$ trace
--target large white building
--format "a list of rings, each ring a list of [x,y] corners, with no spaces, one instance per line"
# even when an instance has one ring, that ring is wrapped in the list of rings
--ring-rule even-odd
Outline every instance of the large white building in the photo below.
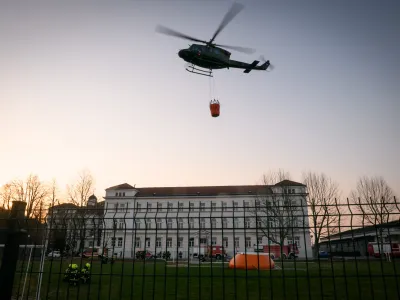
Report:
[[[137,251],[147,250],[156,255],[168,250],[173,258],[178,257],[187,258],[197,253],[201,254],[208,245],[223,246],[229,256],[239,252],[252,252],[263,247],[284,240],[284,245],[296,244],[299,252],[298,256],[303,258],[312,256],[308,224],[308,218],[306,202],[306,186],[300,183],[285,180],[273,185],[219,186],[157,187],[137,188],[125,183],[106,189],[104,222],[106,230],[104,231],[102,244],[117,254],[126,258],[134,257]]]

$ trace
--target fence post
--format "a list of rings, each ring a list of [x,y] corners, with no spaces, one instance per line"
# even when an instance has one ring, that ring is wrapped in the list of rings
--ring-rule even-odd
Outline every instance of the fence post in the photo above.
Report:
[[[13,285],[16,268],[19,254],[19,248],[22,238],[22,236],[26,235],[26,231],[21,228],[23,224],[25,215],[26,202],[18,201],[13,201],[13,204],[9,218],[7,221],[8,229],[7,240],[5,244],[0,272],[0,299],[10,300],[12,296]]]

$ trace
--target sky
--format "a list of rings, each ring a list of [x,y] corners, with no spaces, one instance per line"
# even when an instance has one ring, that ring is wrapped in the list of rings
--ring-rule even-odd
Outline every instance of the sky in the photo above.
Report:
[[[246,8],[217,36],[216,43],[255,48],[258,52],[250,55],[232,51],[231,59],[251,62],[262,55],[275,66],[273,72],[253,71],[247,74],[237,69],[215,70],[213,79],[185,72],[185,62],[178,57],[178,51],[188,47],[191,42],[155,33],[155,27],[160,24],[201,39],[209,40],[231,5],[232,1],[127,1],[2,1],[0,5],[0,185],[16,178],[25,178],[32,172],[45,181],[57,180],[60,190],[75,180],[82,169],[90,170],[96,181],[96,194],[104,196],[106,188],[126,182],[138,187],[165,186],[257,184],[264,171],[282,168],[290,172],[293,180],[300,181],[303,171],[323,172],[338,182],[346,197],[360,176],[383,176],[396,193],[400,193],[400,120],[400,58],[400,1],[240,1]],[[211,97],[219,99],[221,106],[221,117],[212,118],[208,107]]]

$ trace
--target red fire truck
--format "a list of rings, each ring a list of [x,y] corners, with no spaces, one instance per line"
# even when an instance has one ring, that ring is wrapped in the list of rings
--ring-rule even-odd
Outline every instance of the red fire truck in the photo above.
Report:
[[[298,248],[296,244],[289,244],[283,246],[282,251],[283,258],[286,259],[296,258],[299,253],[299,252]],[[279,258],[280,258],[281,252],[281,246],[279,245],[264,245],[263,248],[263,252],[265,253],[269,253],[272,259]]]
[[[208,246],[207,249],[207,253],[208,257],[212,257],[217,259],[221,259],[226,255],[226,251],[224,250],[223,246],[215,245],[213,246]]]
[[[367,251],[369,256],[378,257],[380,257],[386,254],[387,254],[393,257],[400,257],[400,247],[399,243],[391,243],[393,244],[387,243],[382,243],[372,242],[367,245]]]

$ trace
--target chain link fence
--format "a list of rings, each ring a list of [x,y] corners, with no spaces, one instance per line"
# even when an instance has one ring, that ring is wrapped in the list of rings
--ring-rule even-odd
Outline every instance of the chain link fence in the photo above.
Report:
[[[31,220],[25,217],[25,202],[14,202],[12,210],[2,210],[0,216],[1,299],[400,299],[400,214],[396,198],[370,203],[357,203],[346,201],[308,204],[300,198],[296,200],[276,199],[270,197],[226,203],[179,201],[172,202],[122,203],[115,205],[103,202],[81,207],[70,204],[55,205],[47,210],[41,210]]]

